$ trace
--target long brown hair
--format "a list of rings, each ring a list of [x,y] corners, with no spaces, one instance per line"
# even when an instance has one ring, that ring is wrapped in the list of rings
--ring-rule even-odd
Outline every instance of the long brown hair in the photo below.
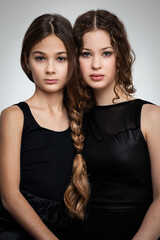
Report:
[[[76,45],[77,53],[78,58],[83,46],[83,37],[85,33],[98,29],[106,31],[109,35],[111,40],[111,44],[114,49],[116,53],[116,82],[123,90],[127,94],[131,94],[135,92],[135,89],[133,85],[132,78],[132,65],[135,59],[135,55],[129,43],[124,25],[123,24],[118,17],[111,13],[105,10],[91,10],[79,16],[76,20],[74,24],[74,36]],[[85,85],[83,81],[79,69],[79,78],[81,82],[81,86],[83,90],[81,93],[87,100],[87,107],[95,103],[93,93],[91,88]],[[115,99],[120,97],[116,91],[116,85],[114,90],[116,95]],[[83,103],[83,104],[85,108],[85,103]]]
[[[46,37],[54,33],[57,37],[61,39],[64,44],[67,51],[68,65],[67,84],[64,90],[64,104],[67,110],[69,117],[70,121],[71,133],[74,145],[77,153],[73,162],[73,167],[71,179],[70,183],[64,194],[64,200],[70,212],[74,215],[82,219],[84,218],[85,207],[87,203],[89,196],[90,191],[88,182],[87,177],[86,169],[86,165],[82,157],[81,150],[82,152],[84,138],[82,132],[82,114],[79,110],[80,95],[79,94],[79,84],[77,76],[76,62],[75,47],[75,43],[74,43],[72,26],[68,20],[62,16],[58,14],[45,14],[36,18],[31,24],[25,34],[23,41],[21,55],[21,65],[25,73],[30,80],[34,82],[32,74],[28,69],[26,63],[26,58],[28,58],[31,50],[34,45]]]

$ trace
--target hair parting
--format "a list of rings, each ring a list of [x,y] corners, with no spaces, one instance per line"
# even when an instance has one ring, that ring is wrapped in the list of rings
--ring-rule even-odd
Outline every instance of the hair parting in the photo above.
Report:
[[[49,21],[49,25],[50,23],[52,33],[54,33],[54,23],[53,25],[54,18],[50,18],[52,19]]]
[[[94,29],[98,28],[97,27],[97,25],[96,20],[97,20],[96,16],[96,12],[95,11],[94,20]]]

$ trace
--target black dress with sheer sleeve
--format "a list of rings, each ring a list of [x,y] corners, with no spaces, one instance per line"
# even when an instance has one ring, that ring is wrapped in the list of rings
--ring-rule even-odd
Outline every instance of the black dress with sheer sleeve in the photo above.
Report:
[[[97,106],[85,114],[84,119],[84,130],[85,138],[83,155],[86,162],[89,180],[91,188],[91,195],[87,210],[87,215],[85,221],[83,222],[77,220],[72,223],[69,240],[117,240],[131,240],[138,230],[149,207],[152,201],[152,186],[151,175],[150,158],[147,145],[141,130],[141,111],[144,104],[151,104],[151,103],[138,99],[130,101],[106,106]]]
[[[35,210],[39,216],[52,232],[61,240],[66,239],[65,235],[68,228],[68,213],[63,200],[64,193],[69,183],[72,170],[72,165],[75,153],[71,137],[71,132],[70,128],[60,132],[53,131],[42,127],[35,120],[27,103],[21,102],[17,104],[24,114],[24,122],[22,135],[20,163],[21,165],[20,190],[23,195]],[[0,201],[0,240],[28,240],[33,239],[23,229],[11,216],[4,208]]]

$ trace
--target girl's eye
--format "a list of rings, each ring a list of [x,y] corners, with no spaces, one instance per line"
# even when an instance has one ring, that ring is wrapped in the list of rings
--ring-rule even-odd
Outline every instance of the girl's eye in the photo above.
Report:
[[[60,62],[62,62],[66,60],[68,59],[65,57],[60,56],[56,59]]]
[[[46,59],[42,56],[37,56],[36,59],[38,61],[44,61]]]
[[[88,57],[92,55],[88,52],[82,52],[81,55],[83,57]]]
[[[110,51],[105,51],[103,54],[103,56],[109,56],[113,53]]]

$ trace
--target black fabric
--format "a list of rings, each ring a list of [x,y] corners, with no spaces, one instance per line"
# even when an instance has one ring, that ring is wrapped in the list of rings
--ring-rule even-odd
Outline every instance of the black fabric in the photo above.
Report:
[[[72,165],[74,156],[74,149],[70,133],[71,133],[70,128],[64,131],[60,132],[53,131],[42,127],[37,123],[32,114],[29,107],[24,101],[18,104],[24,114],[24,123],[22,139],[21,154],[21,188],[26,190],[31,193],[35,194],[41,197],[59,201],[59,200],[63,199],[63,195],[70,181],[70,177],[72,169]]]
[[[88,208],[88,217],[83,224],[77,223],[73,223],[73,227],[69,239],[80,240],[102,239],[113,240],[117,240],[121,239],[130,240],[137,231],[143,219],[146,212],[152,201],[152,186],[151,179],[150,158],[146,142],[142,133],[140,123],[142,106],[148,102],[138,99],[113,105],[105,106],[97,106],[84,115],[83,127],[84,126],[85,139],[83,155],[87,165],[87,169],[91,188],[91,196]]]
[[[33,240],[33,238],[29,235],[23,231],[21,230],[15,230],[8,232],[8,231],[6,232],[2,231],[4,232],[0,232],[0,240]]]
[[[88,216],[87,221],[74,220],[72,224],[72,226],[70,230],[70,235],[68,239],[69,240],[102,240],[131,240],[139,227],[143,219],[145,213],[146,212],[142,210],[136,211],[110,211],[103,209],[94,208],[90,208],[88,211]]]
[[[72,165],[75,153],[70,133],[71,133],[70,128],[64,131],[60,132],[53,131],[42,127],[37,123],[32,114],[29,107],[24,101],[18,104],[24,115],[24,122],[21,147],[21,173],[20,190],[23,195],[31,205],[40,217],[53,233],[61,239],[65,239],[64,236],[66,232],[68,224],[68,213],[63,200],[64,193],[69,183],[72,169]],[[0,239],[5,239],[7,240],[12,239],[16,240],[21,239],[26,239],[27,234],[5,209],[3,207],[0,201]],[[29,239],[33,239],[29,235]]]
[[[66,239],[67,232],[68,230],[68,226],[70,222],[70,218],[69,217],[68,212],[63,201],[54,201],[39,197],[21,189],[21,192],[36,212],[46,225],[56,236],[60,237],[60,239]],[[32,239],[32,237],[24,231],[21,227],[13,218],[3,207],[1,201],[0,203],[0,239],[5,239],[10,240],[12,236],[14,240],[17,239]]]
[[[145,206],[148,207],[152,200],[152,188],[150,166],[150,159],[146,142],[140,128],[141,107],[147,102],[137,99],[132,101],[120,103],[115,105],[103,106],[96,106],[91,112],[86,115],[85,122],[85,130],[84,159],[86,160],[88,172],[92,190],[91,202],[100,208],[113,209],[131,209],[140,208]]]

